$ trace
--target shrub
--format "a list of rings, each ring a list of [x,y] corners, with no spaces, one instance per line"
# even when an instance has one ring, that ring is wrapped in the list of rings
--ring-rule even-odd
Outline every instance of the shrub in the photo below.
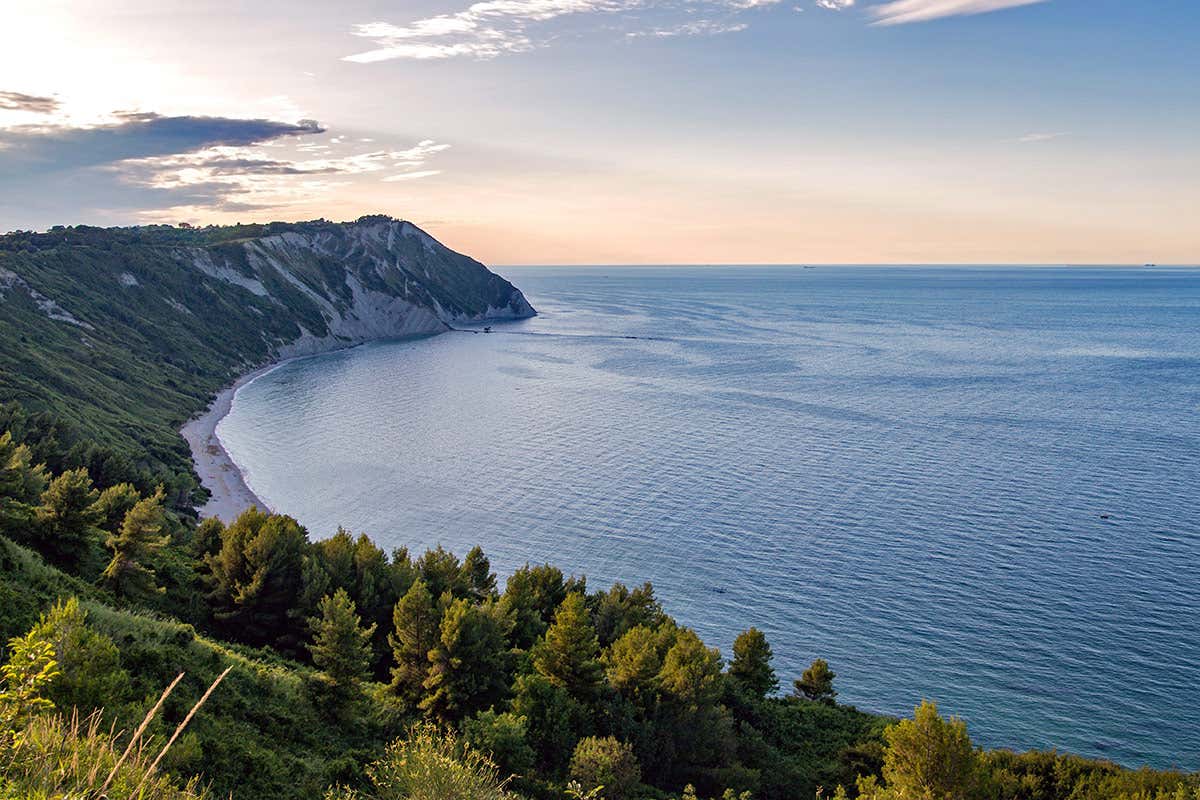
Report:
[[[570,763],[570,778],[579,782],[585,791],[601,787],[605,800],[625,800],[632,797],[641,780],[641,769],[631,746],[612,737],[589,737],[579,740]]]
[[[371,790],[364,795],[349,789],[335,789],[326,794],[326,800],[354,800],[359,797],[374,800],[516,800],[507,790],[507,780],[501,779],[499,770],[493,761],[481,752],[431,724],[419,724],[410,729],[408,737],[390,744],[383,758],[367,768]]]

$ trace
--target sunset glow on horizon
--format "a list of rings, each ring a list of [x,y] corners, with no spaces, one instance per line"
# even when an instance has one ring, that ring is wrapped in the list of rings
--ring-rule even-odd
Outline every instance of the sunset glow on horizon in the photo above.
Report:
[[[1135,4],[1097,0],[435,0],[302,4],[115,0],[109,3],[14,0],[0,14],[0,230],[43,229],[58,224],[219,223],[390,215],[412,220],[453,248],[494,264],[741,263],[1200,263],[1200,91],[1200,8],[1190,3]]]

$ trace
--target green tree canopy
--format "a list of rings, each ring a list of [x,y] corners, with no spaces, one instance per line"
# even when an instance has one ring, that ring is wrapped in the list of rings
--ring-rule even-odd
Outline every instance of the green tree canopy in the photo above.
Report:
[[[658,679],[664,690],[680,701],[699,706],[715,704],[721,692],[721,659],[718,649],[707,648],[692,629],[680,628],[674,643],[666,653]]]
[[[593,614],[598,637],[602,646],[607,647],[637,625],[655,629],[666,618],[661,606],[655,597],[652,585],[648,582],[632,590],[618,582],[607,591],[593,595]]]
[[[833,682],[836,676],[824,659],[817,658],[803,673],[801,678],[794,681],[794,695],[808,700],[829,703],[833,703],[838,693],[833,689]]]
[[[394,662],[390,687],[392,692],[403,700],[411,708],[417,706],[424,696],[424,683],[429,673],[430,664],[429,653],[437,643],[440,635],[439,620],[432,597],[424,581],[418,578],[395,606],[393,613],[393,630],[388,639],[393,653]]]
[[[308,646],[315,665],[327,675],[335,687],[346,689],[354,687],[367,677],[372,658],[371,639],[375,630],[374,624],[364,628],[355,604],[345,589],[339,588],[332,596],[326,595],[318,604],[318,615],[309,621],[314,641]]]
[[[50,682],[44,694],[59,708],[76,708],[87,711],[115,705],[123,698],[130,685],[129,675],[121,666],[119,652],[112,639],[87,625],[87,614],[76,598],[72,597],[55,604],[39,621],[30,633],[38,640],[47,643],[52,647],[59,674]]]
[[[430,668],[424,683],[426,694],[420,704],[421,709],[442,721],[451,722],[493,706],[502,698],[508,688],[508,672],[505,621],[496,604],[474,605],[462,597],[452,601],[442,617],[439,638],[429,654]]]
[[[758,698],[765,697],[778,689],[778,681],[771,663],[773,654],[765,636],[758,628],[753,627],[737,636],[733,646],[733,657],[728,673],[735,685],[743,688]]]
[[[467,743],[479,751],[489,755],[504,772],[511,775],[526,776],[534,766],[535,754],[527,740],[528,728],[528,718],[510,712],[500,713],[490,709],[464,721],[462,725],[463,734]]]
[[[978,785],[977,755],[968,735],[965,722],[957,718],[944,719],[939,713],[935,702],[924,701],[915,709],[914,718],[903,720],[889,727],[884,734],[887,745],[883,767],[883,776],[888,789],[898,797],[922,800],[966,800],[972,797]]]
[[[536,644],[532,651],[532,662],[535,669],[553,683],[563,687],[575,698],[584,699],[594,696],[603,681],[603,667],[598,659],[599,645],[583,595],[573,592],[566,597],[556,613],[554,622],[547,630],[543,639]]]
[[[37,547],[50,561],[63,568],[78,571],[94,559],[104,532],[98,527],[103,518],[102,512],[96,505],[99,496],[85,468],[78,468],[65,472],[53,479],[41,497],[41,504],[37,512]]]
[[[490,563],[482,548],[477,545],[470,550],[462,563],[460,574],[460,580],[471,596],[480,601],[494,598],[496,591],[496,576],[491,572]]]
[[[48,482],[44,465],[34,465],[30,449],[26,444],[16,444],[10,432],[6,431],[0,435],[0,533],[19,541],[30,541],[31,528],[35,518],[35,507]]]
[[[288,653],[298,653],[304,632],[297,614],[301,611],[302,565],[308,543],[304,529],[292,517],[270,514],[250,507],[222,532],[221,549],[206,561],[209,570],[210,594],[215,620],[221,631],[230,638],[254,645],[273,645]]]
[[[562,571],[550,565],[531,566],[527,564],[509,576],[501,602],[504,608],[513,618],[512,642],[515,647],[528,650],[545,632],[556,610],[564,600],[567,593]]]
[[[96,504],[97,509],[101,515],[100,527],[110,533],[118,532],[126,516],[141,499],[141,495],[133,485],[128,483],[120,483],[103,490],[100,494]]]
[[[106,544],[113,552],[112,558],[102,574],[102,582],[119,596],[134,599],[145,599],[164,591],[155,584],[155,571],[146,563],[148,559],[167,545],[169,537],[162,534],[165,524],[165,515],[162,507],[163,493],[160,488],[153,496],[137,501],[125,516],[119,531],[107,537]]]

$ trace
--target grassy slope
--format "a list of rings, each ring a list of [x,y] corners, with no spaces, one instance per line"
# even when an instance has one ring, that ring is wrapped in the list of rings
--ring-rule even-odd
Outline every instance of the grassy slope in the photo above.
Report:
[[[120,651],[121,665],[131,676],[131,686],[123,698],[114,698],[110,709],[122,727],[131,727],[179,672],[187,673],[155,724],[161,739],[168,735],[217,675],[232,664],[233,670],[189,727],[181,746],[172,749],[170,768],[182,774],[204,773],[216,796],[317,798],[331,782],[357,780],[362,764],[378,756],[385,741],[400,731],[400,724],[371,717],[345,719],[325,714],[313,670],[268,652],[228,645],[197,633],[192,626],[152,615],[112,608],[98,589],[49,566],[36,554],[0,537],[0,636],[5,640],[32,627],[40,614],[59,597],[79,596],[88,613],[89,625],[112,639]]]

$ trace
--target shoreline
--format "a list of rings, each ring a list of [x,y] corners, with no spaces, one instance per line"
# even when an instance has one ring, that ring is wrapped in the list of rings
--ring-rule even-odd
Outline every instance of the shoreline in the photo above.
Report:
[[[380,339],[371,339],[329,348],[323,348],[284,357],[239,376],[232,384],[222,389],[205,411],[193,417],[180,428],[179,432],[189,445],[195,472],[199,475],[202,486],[210,492],[210,498],[204,505],[196,508],[200,519],[216,517],[228,526],[243,512],[252,506],[272,514],[272,509],[251,490],[240,467],[232,458],[222,443],[216,430],[220,422],[231,410],[238,391],[258,378],[293,361],[358,347]],[[453,332],[481,332],[470,328],[456,328],[446,322],[444,330],[394,337],[398,339],[421,338]],[[514,321],[503,318],[476,320],[477,324]]]
[[[210,493],[209,501],[196,509],[201,519],[216,517],[228,526],[243,512],[251,506],[267,512],[272,511],[246,484],[243,473],[223,445],[216,430],[220,422],[230,411],[238,391],[256,379],[292,360],[285,359],[259,368],[238,377],[233,384],[221,390],[207,409],[184,424],[179,431],[190,447],[194,468],[204,486]]]

